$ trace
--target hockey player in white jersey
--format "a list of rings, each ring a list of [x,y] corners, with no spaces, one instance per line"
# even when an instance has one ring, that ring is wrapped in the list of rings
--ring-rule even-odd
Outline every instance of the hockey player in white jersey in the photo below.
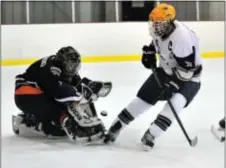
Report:
[[[145,45],[142,50],[143,51],[142,58],[142,64],[148,69],[156,68],[157,75],[159,79],[164,86],[164,88],[160,88],[153,74],[148,77],[139,90],[136,96],[118,115],[110,127],[104,140],[105,143],[114,142],[122,129],[143,113],[149,110],[153,106],[159,101],[164,100],[170,100],[178,115],[189,105],[198,92],[201,86],[200,79],[202,70],[201,53],[200,55],[199,39],[195,33],[183,24],[176,20],[176,12],[173,6],[163,3],[155,7],[149,14],[149,29],[152,40],[150,45]],[[143,146],[150,148],[154,147],[155,139],[167,130],[175,119],[174,115],[168,103],[167,102],[156,118],[150,125],[150,126],[146,131],[141,139]],[[156,55],[159,55],[159,66],[157,66]]]

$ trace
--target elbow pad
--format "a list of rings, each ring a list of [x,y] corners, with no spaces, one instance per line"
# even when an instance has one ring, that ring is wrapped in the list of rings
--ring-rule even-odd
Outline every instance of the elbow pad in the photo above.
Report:
[[[176,68],[175,69],[174,67],[173,72],[177,78],[178,79],[182,81],[190,81],[194,74],[194,71],[192,70],[186,70],[179,67]]]

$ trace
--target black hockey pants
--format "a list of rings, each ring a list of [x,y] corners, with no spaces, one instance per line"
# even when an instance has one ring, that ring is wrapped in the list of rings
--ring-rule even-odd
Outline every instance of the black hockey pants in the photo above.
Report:
[[[162,90],[158,85],[156,80],[153,74],[151,74],[146,80],[143,84],[139,90],[137,94],[137,97],[141,98],[144,101],[152,105],[154,105],[159,101],[163,100],[167,100],[167,97],[161,97],[160,92],[161,94]],[[200,89],[201,83],[194,82],[188,81],[190,82],[186,82],[180,83],[179,88],[179,89],[176,93],[180,93],[186,98],[187,102],[187,103],[185,106],[185,107],[189,105]],[[157,68],[157,74],[161,82],[164,83],[169,80],[170,76],[167,75],[162,68]],[[175,92],[171,92],[174,93],[175,93]]]
[[[29,114],[34,115],[38,122],[42,122],[43,124],[43,129],[46,134],[50,134],[54,136],[66,136],[65,132],[61,129],[59,121],[62,113],[66,108],[65,106],[61,104],[46,96],[44,92],[38,88],[35,87],[31,85],[23,85],[15,89],[15,103],[18,108],[25,114]],[[54,122],[56,124],[51,124]]]

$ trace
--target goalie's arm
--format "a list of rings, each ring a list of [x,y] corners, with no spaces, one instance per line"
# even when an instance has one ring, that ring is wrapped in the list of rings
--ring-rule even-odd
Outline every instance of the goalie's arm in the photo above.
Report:
[[[60,75],[61,75],[61,71],[59,68],[52,66],[50,67],[45,67],[43,70],[43,72],[39,82],[45,93],[46,93],[52,97],[57,101],[63,103],[74,101],[78,102],[79,101],[82,99],[82,95],[76,90],[76,88],[65,82],[61,80]]]

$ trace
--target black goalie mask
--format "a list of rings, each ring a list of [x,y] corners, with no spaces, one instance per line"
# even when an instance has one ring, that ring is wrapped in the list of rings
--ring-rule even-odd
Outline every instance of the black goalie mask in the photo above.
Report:
[[[69,46],[68,47],[64,47],[59,50],[56,55],[56,60],[58,64],[59,64],[62,69],[64,75],[71,77],[78,73],[79,70],[81,66],[81,57],[80,55],[73,47]]]

